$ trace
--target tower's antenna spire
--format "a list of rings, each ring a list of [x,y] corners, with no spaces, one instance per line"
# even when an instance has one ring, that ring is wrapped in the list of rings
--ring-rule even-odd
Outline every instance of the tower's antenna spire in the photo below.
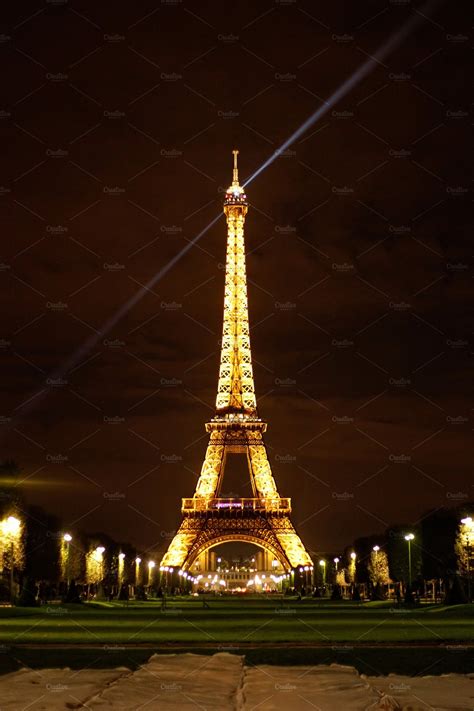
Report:
[[[239,184],[238,172],[237,157],[239,153],[240,152],[236,149],[232,151],[234,156],[233,177],[233,181],[232,185],[234,186],[238,186]]]

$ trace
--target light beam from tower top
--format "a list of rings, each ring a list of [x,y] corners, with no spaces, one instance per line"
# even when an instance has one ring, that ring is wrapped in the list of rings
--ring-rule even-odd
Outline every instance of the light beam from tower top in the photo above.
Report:
[[[352,90],[378,65],[383,65],[383,60],[410,35],[413,29],[424,20],[434,21],[428,16],[437,6],[443,4],[446,0],[429,0],[419,8],[413,8],[411,17],[396,32],[392,33],[384,43],[346,79],[335,90],[287,139],[243,182],[246,187],[299,139],[321,118],[336,104]]]
[[[322,107],[318,108],[271,156],[244,181],[244,186],[248,185],[272,163],[337,102],[345,96],[355,86],[409,35],[422,18],[432,21],[428,14],[443,0],[431,0],[418,9],[414,9],[412,17],[377,50],[372,57],[361,65],[358,70],[341,84]],[[85,340],[71,355],[67,360],[51,373],[48,382],[67,375],[112,329],[154,287],[201,239],[217,222],[222,217],[220,212],[215,217],[162,267],[108,318],[96,332]],[[33,410],[52,389],[43,388],[34,393],[16,409],[22,408],[22,414]],[[230,186],[226,194],[227,205],[237,204],[247,205],[246,197],[243,186]],[[239,189],[244,194],[237,200]],[[6,429],[0,432],[0,438],[5,435]]]

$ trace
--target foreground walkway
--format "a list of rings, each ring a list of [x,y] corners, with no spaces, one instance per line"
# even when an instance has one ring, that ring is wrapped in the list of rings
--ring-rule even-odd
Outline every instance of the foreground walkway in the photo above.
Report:
[[[190,654],[174,655],[156,655],[134,672],[124,668],[109,670],[25,669],[0,677],[0,711],[54,711],[70,709],[112,709],[136,711],[276,711],[393,711],[458,711],[462,709],[474,709],[474,675],[451,675],[413,678],[394,675],[386,677],[367,677],[358,673],[354,668],[340,665],[322,666],[247,666],[243,657],[219,652],[211,656]]]

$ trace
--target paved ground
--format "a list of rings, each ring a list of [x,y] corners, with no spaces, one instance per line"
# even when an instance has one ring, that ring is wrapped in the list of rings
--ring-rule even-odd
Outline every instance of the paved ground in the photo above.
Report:
[[[134,672],[122,667],[113,670],[25,669],[0,677],[0,711],[56,711],[68,709],[112,709],[136,711],[270,711],[428,711],[474,710],[474,674],[419,677],[404,677],[396,675],[372,677],[360,675],[354,668],[340,665],[322,666],[247,666],[244,657],[223,653],[209,656],[191,654],[173,655],[156,655]]]

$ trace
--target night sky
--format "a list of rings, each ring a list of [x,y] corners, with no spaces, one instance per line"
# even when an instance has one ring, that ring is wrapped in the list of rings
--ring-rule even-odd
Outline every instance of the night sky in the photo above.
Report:
[[[337,551],[360,535],[381,532],[391,523],[414,525],[429,508],[455,505],[474,498],[470,471],[472,418],[469,368],[472,268],[467,224],[472,201],[469,168],[468,22],[459,3],[428,9],[416,2],[183,2],[179,0],[127,3],[55,0],[7,5],[0,32],[2,58],[0,211],[3,235],[0,258],[2,403],[1,408],[2,456],[19,462],[25,499],[62,516],[65,529],[104,532],[145,549],[165,549],[180,520],[180,498],[192,495],[207,444],[204,423],[214,414],[223,300],[226,228],[223,216],[106,334],[102,326],[222,211],[223,191],[231,181],[232,148],[239,148],[241,178],[252,174],[387,38],[415,14],[420,22],[409,37],[250,184],[246,234],[252,350],[260,416],[269,422],[266,444],[280,493],[293,499],[293,522],[311,551]],[[244,471],[223,489],[246,497],[251,491]],[[97,341],[88,350],[81,347],[92,336]]]

